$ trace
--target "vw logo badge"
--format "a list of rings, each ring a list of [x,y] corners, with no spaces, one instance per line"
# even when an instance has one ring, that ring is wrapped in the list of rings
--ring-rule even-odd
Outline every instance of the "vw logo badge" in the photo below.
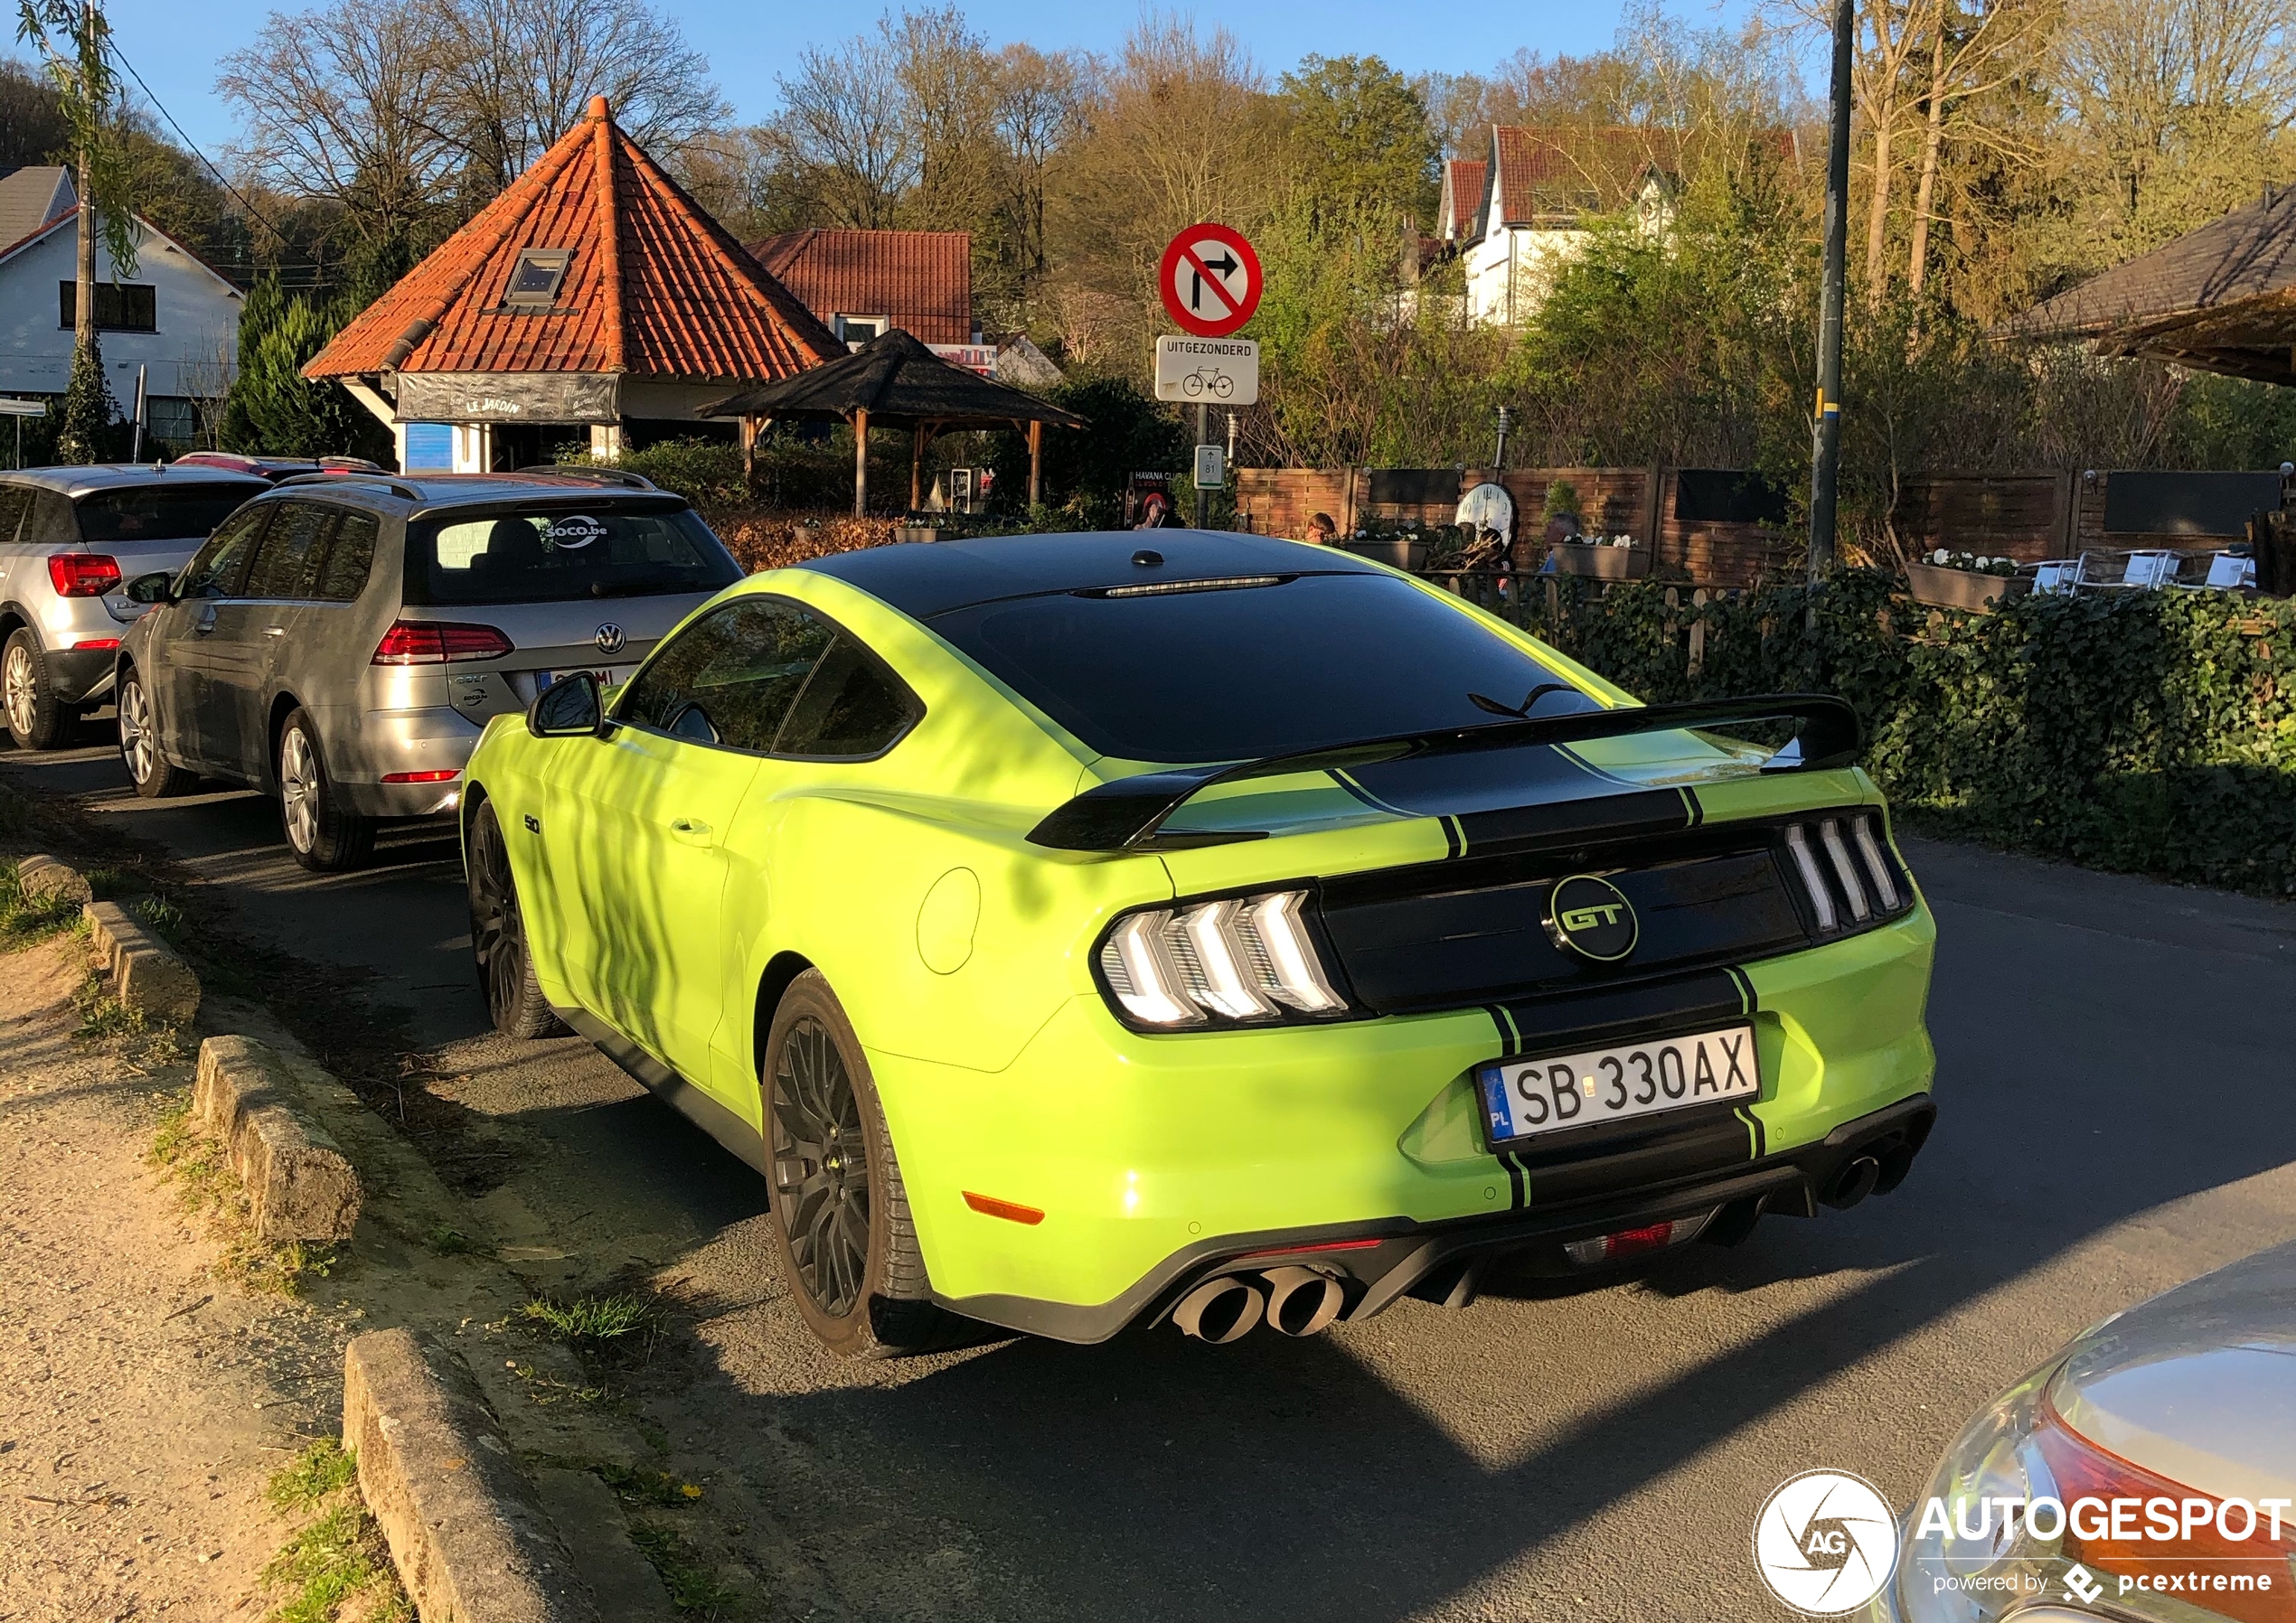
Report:
[[[597,629],[594,641],[600,652],[609,655],[620,652],[626,645],[626,634],[620,626],[609,623],[599,625]]]
[[[1546,924],[1556,943],[1595,962],[1616,962],[1631,954],[1639,940],[1639,923],[1626,896],[1609,881],[1591,875],[1575,875],[1557,881],[1551,891]]]

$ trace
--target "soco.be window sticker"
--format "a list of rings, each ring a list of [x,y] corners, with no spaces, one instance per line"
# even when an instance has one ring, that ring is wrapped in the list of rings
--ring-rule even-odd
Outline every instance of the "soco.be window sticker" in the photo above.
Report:
[[[578,549],[588,546],[608,533],[606,526],[596,519],[586,515],[570,515],[549,524],[541,533],[545,547],[556,549]]]

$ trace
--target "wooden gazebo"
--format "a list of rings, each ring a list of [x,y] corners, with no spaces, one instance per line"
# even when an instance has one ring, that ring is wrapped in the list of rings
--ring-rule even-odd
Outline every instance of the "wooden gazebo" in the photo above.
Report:
[[[2041,339],[2086,339],[2100,354],[2144,355],[2191,369],[2286,385],[2296,382],[2296,188],[2283,188],[2097,276],[2028,310],[2009,325],[2015,336]]]
[[[854,515],[865,516],[868,493],[867,437],[870,427],[908,427],[913,434],[909,506],[913,511],[922,504],[922,455],[933,438],[945,432],[988,428],[1016,428],[1025,432],[1030,454],[1029,503],[1037,505],[1041,496],[1041,430],[1046,424],[1076,430],[1088,427],[1086,419],[1035,396],[942,359],[906,331],[891,329],[851,354],[784,380],[710,402],[702,408],[710,416],[740,417],[746,448],[770,420],[846,421],[856,434]]]

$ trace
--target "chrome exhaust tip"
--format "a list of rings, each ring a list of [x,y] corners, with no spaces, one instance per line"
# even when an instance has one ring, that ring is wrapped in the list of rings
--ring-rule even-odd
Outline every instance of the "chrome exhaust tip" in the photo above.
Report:
[[[1269,1289],[1265,1316],[1271,1326],[1284,1335],[1298,1337],[1317,1335],[1335,1320],[1345,1302],[1344,1290],[1338,1280],[1307,1268],[1294,1265],[1266,1271],[1262,1276]]]
[[[1858,1155],[1845,1164],[1838,1173],[1822,1198],[1826,1205],[1839,1210],[1846,1210],[1855,1206],[1874,1192],[1882,1176],[1881,1163],[1873,1155]]]
[[[1208,1281],[1195,1288],[1173,1309],[1172,1318],[1185,1335],[1216,1345],[1234,1343],[1251,1331],[1261,1320],[1266,1301],[1260,1290],[1244,1281],[1228,1275]]]

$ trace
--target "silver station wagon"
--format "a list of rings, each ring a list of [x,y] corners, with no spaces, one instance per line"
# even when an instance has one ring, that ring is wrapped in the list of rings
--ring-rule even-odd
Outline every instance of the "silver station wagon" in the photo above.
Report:
[[[325,871],[358,866],[370,854],[380,821],[446,815],[458,806],[466,762],[491,716],[522,710],[551,682],[587,671],[607,685],[624,680],[661,636],[742,571],[686,501],[636,476],[601,469],[410,478],[341,473],[291,479],[234,512],[182,570],[128,582],[128,596],[154,606],[122,639],[116,671],[120,750],[137,793],[151,798],[185,792],[196,774],[231,780],[278,795],[287,844],[303,866]]]

